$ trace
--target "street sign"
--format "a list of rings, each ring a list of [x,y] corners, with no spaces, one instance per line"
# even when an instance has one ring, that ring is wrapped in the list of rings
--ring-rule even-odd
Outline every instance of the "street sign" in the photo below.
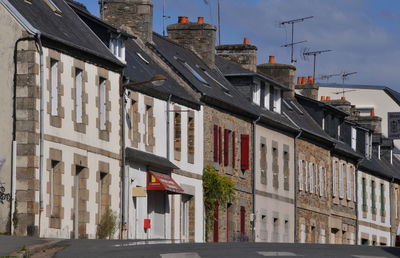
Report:
[[[400,139],[400,112],[388,112],[388,138],[393,139]]]

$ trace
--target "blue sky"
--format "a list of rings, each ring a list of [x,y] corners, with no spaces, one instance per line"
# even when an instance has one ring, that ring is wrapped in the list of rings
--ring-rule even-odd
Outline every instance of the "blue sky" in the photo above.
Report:
[[[279,26],[279,22],[286,20],[308,16],[314,16],[314,18],[295,25],[295,41],[308,40],[304,44],[296,46],[295,55],[297,62],[297,76],[305,76],[312,75],[312,60],[302,60],[301,53],[304,47],[310,50],[330,49],[334,51],[317,57],[317,78],[322,75],[333,74],[344,72],[358,72],[345,83],[385,85],[400,91],[400,0],[394,0],[251,0],[221,0],[222,44],[232,44],[241,43],[244,37],[250,38],[250,43],[258,46],[258,63],[268,62],[268,55],[274,55],[278,63],[290,63],[290,49],[279,47],[289,42],[290,38],[290,28]],[[167,25],[176,22],[178,16],[187,16],[194,22],[199,15],[205,17],[205,22],[215,24],[217,20],[216,4],[218,0],[209,0],[209,5],[204,4],[204,0],[166,0],[166,12],[171,18],[165,21]],[[154,30],[162,35],[162,10],[163,0],[153,0],[154,6]],[[99,9],[97,0],[77,0],[87,6],[93,14],[98,15]],[[339,77],[333,77],[328,82],[342,82]]]

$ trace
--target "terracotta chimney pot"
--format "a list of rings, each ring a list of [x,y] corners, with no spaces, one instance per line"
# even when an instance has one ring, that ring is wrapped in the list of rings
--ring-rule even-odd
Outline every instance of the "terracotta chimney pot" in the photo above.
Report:
[[[331,99],[331,97],[330,96],[326,96],[326,101],[330,101]]]
[[[341,100],[345,100],[347,99],[343,96],[342,95]]]
[[[302,83],[302,77],[297,77],[297,85],[301,85]]]
[[[308,76],[308,83],[313,84],[314,83],[313,78],[313,76]]]
[[[198,24],[204,24],[204,17],[198,17]]]
[[[275,56],[269,56],[269,64],[275,64]]]
[[[375,116],[375,111],[376,110],[372,109],[370,111],[370,116]]]
[[[249,38],[245,37],[243,41],[244,46],[245,45],[248,45],[249,43]]]
[[[321,101],[325,101],[325,96],[321,96]]]
[[[302,85],[306,84],[306,77],[301,77],[302,81],[301,79],[301,83]]]
[[[189,21],[188,17],[183,16],[179,16],[178,19],[178,23],[188,23]]]

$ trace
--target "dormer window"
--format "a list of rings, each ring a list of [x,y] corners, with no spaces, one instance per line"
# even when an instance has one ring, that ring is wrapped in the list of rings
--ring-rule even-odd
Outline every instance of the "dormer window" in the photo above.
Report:
[[[281,90],[277,88],[274,88],[273,101],[273,111],[279,113],[281,112]]]
[[[260,105],[261,93],[260,84],[258,82],[253,85],[252,99],[253,97],[253,103],[257,104],[255,105]]]
[[[357,136],[356,138],[357,133],[355,132],[357,132],[355,127],[352,126],[351,129],[351,148],[354,150],[356,150],[356,144],[357,142],[356,140]]]
[[[122,61],[125,61],[125,44],[123,39],[119,38],[111,38],[109,47],[112,52],[114,55],[115,56]]]

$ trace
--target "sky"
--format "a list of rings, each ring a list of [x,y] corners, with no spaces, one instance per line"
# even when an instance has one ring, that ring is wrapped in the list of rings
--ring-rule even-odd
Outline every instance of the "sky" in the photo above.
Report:
[[[295,46],[294,56],[297,61],[296,65],[297,69],[296,76],[308,76],[313,74],[313,58],[304,59],[302,53],[306,51],[333,50],[317,56],[316,73],[317,81],[342,83],[342,79],[339,75],[332,77],[328,80],[319,78],[325,75],[354,72],[358,73],[348,77],[345,83],[354,84],[385,85],[400,92],[400,0],[248,0],[219,0],[221,8],[221,44],[235,44],[242,43],[244,37],[248,37],[251,44],[258,46],[258,64],[268,62],[268,56],[273,55],[277,63],[290,63],[290,48],[280,47],[291,42],[291,29],[289,25],[283,26],[279,24],[284,21],[311,16],[315,17],[294,25],[294,42],[306,40],[306,42]],[[163,34],[163,2],[165,1],[165,14],[171,17],[165,20],[166,25],[176,23],[179,16],[188,16],[191,21],[196,21],[198,16],[203,16],[206,23],[217,24],[217,0],[153,0],[154,6],[154,31]],[[98,16],[99,12],[98,0],[76,0],[86,5],[90,12]]]

